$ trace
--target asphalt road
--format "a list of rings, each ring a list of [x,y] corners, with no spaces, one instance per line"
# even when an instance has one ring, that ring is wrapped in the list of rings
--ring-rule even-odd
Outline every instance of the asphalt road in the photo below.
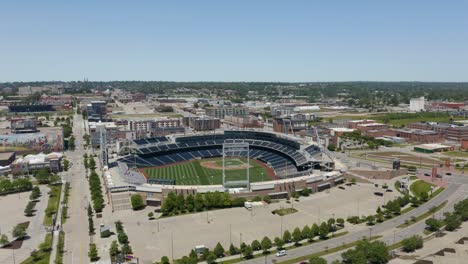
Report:
[[[63,227],[65,234],[65,250],[64,263],[88,263],[88,246],[89,242],[86,205],[88,205],[89,190],[87,181],[85,175],[85,169],[83,163],[83,155],[86,151],[83,145],[84,125],[82,116],[74,114],[73,133],[75,137],[75,151],[67,151],[65,155],[72,165],[68,171],[63,173],[63,180],[70,182],[71,189],[70,193],[68,214],[69,212],[69,218]]]
[[[399,229],[393,234],[392,229],[410,219],[412,216],[416,217],[430,210],[430,208],[437,206],[446,200],[449,202],[439,214],[453,210],[453,204],[458,201],[462,200],[468,196],[468,178],[460,175],[453,175],[450,181],[452,183],[442,192],[431,200],[407,213],[385,222],[378,224],[367,229],[349,233],[347,235],[294,249],[288,250],[286,256],[278,257],[270,255],[266,258],[258,258],[240,262],[246,264],[277,263],[329,249],[345,244],[353,242],[369,236],[383,235],[384,236],[380,239],[388,244],[392,244],[413,235],[422,233],[425,225],[423,220],[406,228]]]

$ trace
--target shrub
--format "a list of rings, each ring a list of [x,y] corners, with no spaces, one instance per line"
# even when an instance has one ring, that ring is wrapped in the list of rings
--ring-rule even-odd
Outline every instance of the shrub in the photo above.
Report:
[[[406,252],[412,252],[423,247],[423,240],[421,236],[417,235],[404,239],[402,242],[403,250]]]

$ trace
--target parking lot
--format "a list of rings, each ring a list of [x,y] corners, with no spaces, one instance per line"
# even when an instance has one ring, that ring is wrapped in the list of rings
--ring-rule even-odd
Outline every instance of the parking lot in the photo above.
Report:
[[[188,254],[196,245],[204,245],[212,249],[218,241],[227,249],[231,243],[239,246],[240,241],[249,243],[255,239],[259,240],[266,236],[273,238],[280,235],[282,230],[292,230],[296,227],[302,228],[305,224],[310,225],[324,221],[331,217],[344,218],[354,215],[366,215],[375,212],[376,208],[399,194],[398,192],[384,192],[383,198],[373,194],[377,190],[382,191],[381,187],[377,188],[370,184],[358,184],[344,189],[335,188],[305,197],[301,197],[299,202],[287,203],[283,201],[260,207],[256,207],[251,211],[241,208],[236,208],[212,211],[154,220],[148,220],[147,214],[153,208],[147,208],[141,211],[117,211],[104,221],[112,226],[114,221],[119,220],[123,222],[136,256],[140,258],[141,263],[151,263],[158,260],[163,256],[171,258],[173,253],[175,259]],[[281,217],[270,212],[278,208],[295,207],[299,212]],[[348,225],[349,228],[362,228],[362,226],[354,226]],[[109,243],[116,237],[109,238]]]
[[[8,236],[9,241],[15,240],[12,236],[12,230],[17,224],[30,221],[27,231],[28,237],[23,243],[21,248],[14,251],[15,258],[17,263],[26,259],[30,254],[30,252],[37,248],[39,244],[43,241],[46,231],[43,225],[44,213],[48,198],[47,191],[48,193],[49,188],[45,186],[39,186],[42,194],[35,206],[35,215],[31,217],[26,217],[24,214],[24,210],[29,200],[30,192],[17,193],[4,196],[0,196],[0,208],[2,208],[2,213],[0,219],[0,233]],[[0,249],[0,263],[13,263],[13,255],[11,249]]]

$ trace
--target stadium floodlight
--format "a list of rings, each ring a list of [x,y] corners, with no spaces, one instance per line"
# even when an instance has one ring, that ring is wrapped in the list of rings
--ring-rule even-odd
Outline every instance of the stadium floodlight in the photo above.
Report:
[[[226,140],[223,142],[222,155],[222,175],[223,185],[225,188],[240,187],[247,188],[245,189],[250,190],[250,160],[249,143],[242,141],[244,140],[239,140],[234,141],[230,140]],[[246,175],[245,179],[239,180],[232,180],[226,177],[226,164],[227,160],[235,157],[237,158],[242,157],[246,157],[246,164],[247,162],[246,171]]]

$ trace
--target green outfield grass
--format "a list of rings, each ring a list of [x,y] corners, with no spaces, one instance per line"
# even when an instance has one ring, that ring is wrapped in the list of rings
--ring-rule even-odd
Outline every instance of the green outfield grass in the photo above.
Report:
[[[222,169],[213,169],[202,166],[201,163],[209,161],[213,161],[218,166],[222,167],[222,161],[219,157],[218,158],[210,159],[195,160],[183,163],[162,167],[145,168],[144,172],[149,178],[162,179],[167,179],[176,180],[176,185],[213,185],[222,184]],[[268,174],[267,170],[256,162],[251,159],[250,166],[250,182],[268,181],[273,179]],[[230,181],[242,180],[246,178],[246,169],[236,169],[234,170],[226,170],[226,178]],[[231,166],[238,166],[244,164],[247,160],[235,158],[225,162]]]

